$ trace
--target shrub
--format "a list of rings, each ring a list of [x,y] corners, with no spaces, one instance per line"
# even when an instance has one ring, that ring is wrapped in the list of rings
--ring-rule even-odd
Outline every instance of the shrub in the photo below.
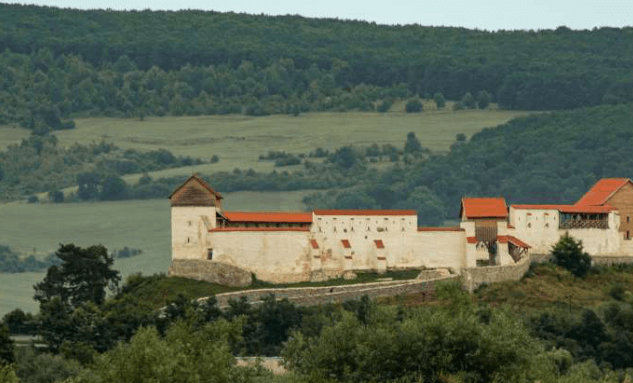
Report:
[[[35,203],[39,202],[39,198],[37,196],[33,195],[32,195],[28,197],[27,200],[28,203]]]
[[[567,232],[552,249],[552,262],[568,270],[576,276],[583,278],[591,268],[591,257],[587,253],[583,251],[582,241],[575,241]]]
[[[434,100],[438,109],[440,109],[444,108],[446,104],[445,99],[442,93],[439,92],[434,95]]]
[[[393,103],[392,102],[388,100],[384,100],[378,105],[377,110],[378,112],[383,113],[388,112],[390,109]]]
[[[609,296],[618,301],[624,301],[625,295],[625,288],[623,284],[619,282],[616,282],[612,284],[611,285],[608,292]]]
[[[417,113],[422,111],[423,109],[422,103],[417,99],[412,99],[407,102],[405,109],[407,113]]]

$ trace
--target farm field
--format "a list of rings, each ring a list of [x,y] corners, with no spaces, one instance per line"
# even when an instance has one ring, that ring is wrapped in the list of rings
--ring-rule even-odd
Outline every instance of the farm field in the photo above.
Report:
[[[469,137],[483,128],[496,126],[528,112],[491,110],[431,111],[415,114],[396,112],[381,114],[375,112],[319,113],[309,113],[296,117],[284,115],[253,117],[240,115],[216,116],[147,118],[143,121],[135,119],[96,118],[76,119],[77,129],[55,132],[61,145],[68,146],[77,142],[85,144],[102,139],[112,142],[121,147],[142,150],[165,148],[176,154],[208,159],[215,155],[219,156],[220,162],[215,164],[201,165],[191,168],[165,171],[165,175],[189,174],[193,171],[204,173],[252,168],[259,171],[269,171],[273,169],[272,161],[258,161],[258,156],[274,150],[295,153],[307,153],[319,147],[332,150],[345,145],[393,144],[399,147],[404,145],[407,133],[413,131],[420,138],[422,145],[438,152],[446,151],[455,140],[455,134],[464,133]],[[1,136],[6,129],[0,131]]]
[[[16,202],[0,205],[0,243],[7,244],[23,254],[33,254],[43,256],[58,249],[58,243],[73,243],[83,246],[95,244],[103,244],[110,250],[128,247],[142,249],[144,253],[134,257],[116,261],[115,266],[125,276],[138,272],[145,274],[166,272],[171,260],[170,207],[167,199],[152,200],[59,204],[29,204]],[[224,193],[225,198],[223,202],[226,210],[252,210],[256,211],[275,210],[295,211],[304,209],[302,199],[309,191],[274,193],[246,192]],[[0,274],[0,317],[15,308],[33,312],[37,311],[37,304],[32,300],[33,290],[32,286],[44,278],[45,272],[36,273]]]

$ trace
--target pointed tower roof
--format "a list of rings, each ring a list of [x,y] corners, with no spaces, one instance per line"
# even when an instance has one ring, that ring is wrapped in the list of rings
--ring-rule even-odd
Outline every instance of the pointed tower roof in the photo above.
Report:
[[[172,192],[169,197],[172,206],[219,206],[219,200],[223,198],[220,193],[216,192],[209,184],[196,174],[195,174],[190,177],[181,185]]]

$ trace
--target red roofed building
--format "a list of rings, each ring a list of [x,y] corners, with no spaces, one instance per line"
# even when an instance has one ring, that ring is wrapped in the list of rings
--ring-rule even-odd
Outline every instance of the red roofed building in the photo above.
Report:
[[[633,214],[633,182],[627,178],[604,178],[595,183],[587,193],[582,197],[578,201],[574,206],[577,208],[582,208],[586,209],[593,208],[612,208],[618,211],[620,216],[620,221],[619,230],[625,240],[631,240],[633,233],[633,224],[632,220]]]
[[[460,216],[464,222],[464,220],[486,219],[503,220],[508,218],[508,209],[504,198],[477,198],[463,197],[461,203]]]

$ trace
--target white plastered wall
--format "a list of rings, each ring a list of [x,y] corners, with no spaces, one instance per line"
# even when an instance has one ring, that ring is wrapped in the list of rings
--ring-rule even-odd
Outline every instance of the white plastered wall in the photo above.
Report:
[[[312,268],[312,258],[309,241],[310,237],[310,232],[292,231],[230,231],[226,232],[209,232],[207,238],[207,246],[213,249],[213,261],[221,262],[233,265],[255,273],[258,279],[274,283],[285,283],[305,281],[309,281]]]
[[[591,255],[620,255],[621,251],[621,240],[618,232],[619,216],[615,211],[608,215],[609,229],[573,229],[563,230],[559,229],[560,217],[558,210],[552,209],[518,209],[510,208],[510,222],[514,225],[515,229],[509,229],[509,233],[522,240],[532,247],[529,251],[534,254],[550,254],[551,249],[566,232],[575,239],[582,240],[585,251]]]
[[[171,210],[172,250],[172,259],[205,259],[206,255],[206,248],[205,241],[208,229],[216,227],[216,207],[194,207],[174,206]]]

